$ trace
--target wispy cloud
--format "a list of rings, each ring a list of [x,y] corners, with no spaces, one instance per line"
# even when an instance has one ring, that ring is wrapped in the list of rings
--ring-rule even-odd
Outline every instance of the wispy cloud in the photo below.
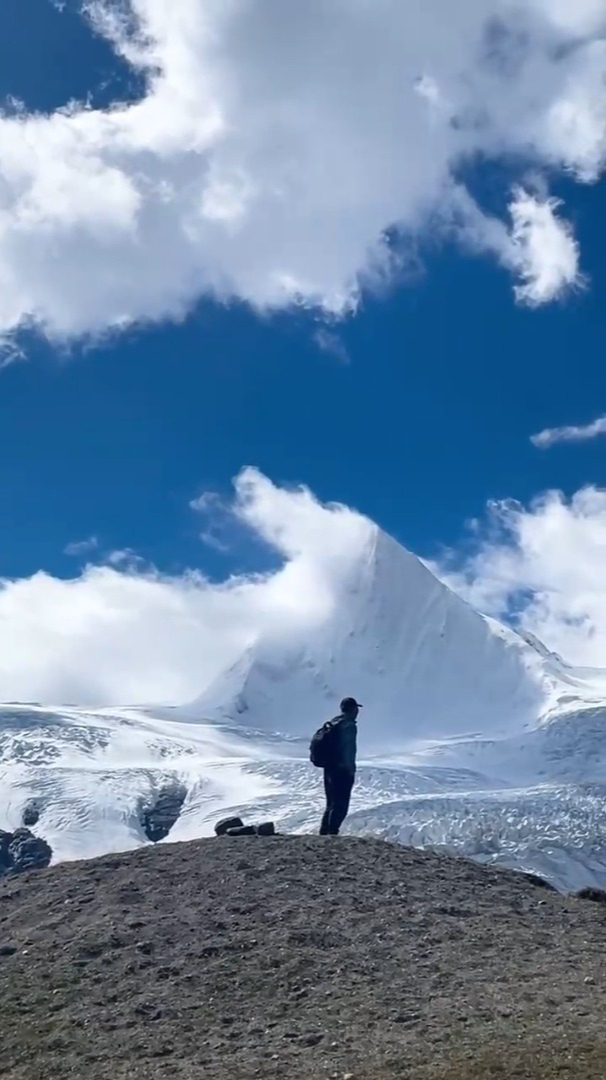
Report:
[[[606,416],[603,416],[586,425],[572,425],[546,429],[532,436],[530,441],[537,447],[541,449],[547,449],[558,443],[571,443],[588,441],[602,435],[606,435]]]
[[[69,543],[64,550],[64,554],[74,557],[79,557],[98,549],[99,545],[98,537],[92,536],[84,540]]]
[[[347,348],[339,335],[325,328],[319,328],[314,335],[314,342],[319,349],[335,358],[340,364],[350,364],[350,357]]]
[[[232,504],[222,497],[219,493],[212,491],[207,491],[190,501],[190,506],[196,513],[200,514],[205,522],[205,527],[199,537],[205,545],[222,554],[228,553],[231,549],[235,518]]]

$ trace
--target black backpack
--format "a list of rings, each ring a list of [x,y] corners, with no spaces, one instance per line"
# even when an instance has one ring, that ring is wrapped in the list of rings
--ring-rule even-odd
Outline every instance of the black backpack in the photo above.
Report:
[[[319,768],[325,768],[330,767],[334,760],[336,755],[338,734],[336,730],[335,720],[332,720],[325,723],[322,727],[317,730],[312,739],[310,745],[310,760],[313,765]]]

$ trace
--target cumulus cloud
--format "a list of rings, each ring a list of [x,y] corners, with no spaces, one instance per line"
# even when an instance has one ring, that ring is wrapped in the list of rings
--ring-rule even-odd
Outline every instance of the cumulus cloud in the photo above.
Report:
[[[312,633],[331,613],[354,560],[365,550],[375,527],[365,517],[341,505],[321,505],[306,488],[282,489],[251,467],[237,477],[233,501],[220,509],[277,553],[277,568],[271,572],[233,576],[221,582],[210,581],[196,569],[179,575],[164,575],[128,550],[114,553],[102,564],[89,565],[69,581],[40,572],[27,579],[0,581],[0,700],[36,700],[47,704],[72,702],[86,707],[130,703],[181,703],[194,699],[261,634]],[[558,492],[548,492],[527,508],[513,501],[493,504],[485,521],[475,522],[470,543],[429,565],[447,584],[482,611],[513,622],[542,639],[548,647],[579,665],[606,666],[606,581],[603,570],[606,547],[606,491],[586,487],[568,500]],[[198,508],[206,520],[217,502],[203,497]]]
[[[32,322],[55,339],[97,333],[138,321],[181,317],[200,296],[237,297],[264,310],[299,302],[340,314],[356,306],[361,289],[386,283],[397,272],[402,244],[457,204],[459,232],[495,255],[518,276],[517,299],[534,305],[551,299],[577,279],[578,253],[572,236],[547,194],[540,199],[520,188],[512,198],[513,223],[490,220],[469,196],[465,214],[456,178],[463,164],[487,158],[520,160],[538,170],[566,170],[585,183],[598,179],[606,159],[606,20],[602,0],[426,0],[422,5],[393,0],[309,0],[305,3],[243,0],[91,0],[84,6],[91,23],[146,80],[145,97],[102,111],[72,104],[50,115],[6,114],[0,117],[0,331],[6,335]]]
[[[559,443],[570,443],[588,441],[606,434],[606,416],[603,416],[585,425],[572,425],[546,429],[532,436],[530,441],[538,448],[546,449]]]
[[[568,499],[560,492],[552,491],[543,495],[527,508],[516,502],[500,502],[490,506],[487,520],[475,524],[468,553],[452,552],[430,567],[451,587],[479,609],[498,618],[508,618],[539,637],[548,647],[571,662],[585,666],[606,667],[606,579],[603,572],[606,549],[606,491],[587,486]]]
[[[180,703],[196,697],[225,665],[230,663],[261,633],[313,626],[331,611],[340,577],[372,528],[366,519],[339,505],[323,506],[305,489],[281,490],[254,469],[246,469],[238,477],[230,513],[280,556],[278,570],[264,575],[236,576],[216,585],[194,570],[179,576],[163,575],[128,551],[115,553],[104,565],[90,565],[71,580],[60,580],[42,572],[22,580],[5,580],[0,583],[0,700],[37,700],[44,703],[71,702],[89,706],[130,702]]]

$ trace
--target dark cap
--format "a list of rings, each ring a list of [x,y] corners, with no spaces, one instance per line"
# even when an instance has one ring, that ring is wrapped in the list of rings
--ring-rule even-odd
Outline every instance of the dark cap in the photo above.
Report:
[[[342,712],[345,713],[352,711],[355,709],[359,709],[363,707],[355,698],[350,697],[346,697],[341,701],[340,706]]]

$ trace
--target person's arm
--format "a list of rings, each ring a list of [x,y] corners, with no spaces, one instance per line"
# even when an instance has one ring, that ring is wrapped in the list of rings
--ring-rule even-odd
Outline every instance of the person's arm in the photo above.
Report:
[[[349,722],[341,723],[340,738],[340,751],[341,767],[350,774],[355,774],[356,766],[357,732],[355,723]]]

